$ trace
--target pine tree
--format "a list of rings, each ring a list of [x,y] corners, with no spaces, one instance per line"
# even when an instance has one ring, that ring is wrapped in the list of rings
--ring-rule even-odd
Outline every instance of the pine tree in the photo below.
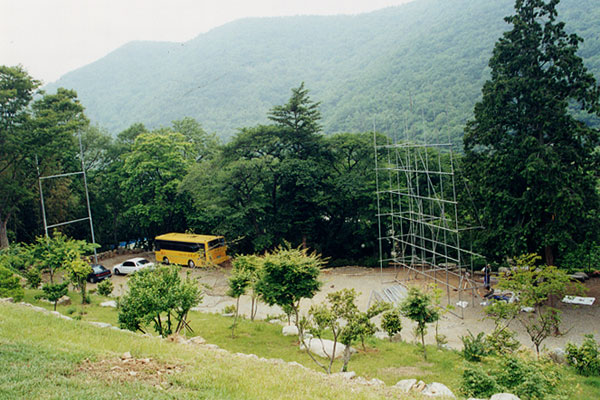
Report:
[[[599,195],[597,189],[600,155],[595,149],[599,142],[598,132],[573,117],[573,109],[578,108],[591,114],[600,115],[599,96],[600,91],[592,74],[588,72],[577,52],[582,39],[575,34],[566,34],[564,23],[557,21],[557,0],[517,0],[515,4],[516,14],[504,19],[513,26],[496,44],[490,61],[491,77],[482,87],[483,98],[474,107],[474,120],[468,122],[464,137],[466,174],[474,191],[474,197],[487,229],[479,238],[480,250],[495,259],[534,251],[543,255],[547,264],[554,264],[556,255],[560,255],[584,240],[585,234],[598,240]]]

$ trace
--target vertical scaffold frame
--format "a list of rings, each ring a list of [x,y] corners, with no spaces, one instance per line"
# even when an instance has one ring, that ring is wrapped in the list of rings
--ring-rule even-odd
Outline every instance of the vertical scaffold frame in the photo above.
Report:
[[[408,281],[422,277],[433,282],[445,290],[448,310],[459,318],[464,318],[464,307],[469,303],[463,300],[466,291],[470,294],[474,305],[476,291],[484,285],[474,280],[474,265],[485,261],[483,257],[461,247],[461,237],[465,233],[479,227],[460,227],[459,222],[459,205],[456,188],[456,162],[451,143],[432,144],[393,140],[387,137],[384,143],[378,143],[378,137],[374,132],[375,163],[377,196],[377,212],[379,236],[380,269],[389,268],[394,268],[394,282],[404,284]],[[457,308],[452,303],[451,292],[456,292]],[[399,277],[401,272],[405,272],[403,278]]]
[[[80,171],[71,172],[59,174],[43,176],[41,175],[37,155],[36,156],[36,162],[40,199],[45,236],[48,238],[49,234],[48,229],[84,221],[89,221],[92,243],[95,244],[95,238],[89,195],[83,150],[81,131],[79,131],[78,136],[80,155],[81,167]],[[45,180],[77,175],[81,175],[83,179],[87,210],[87,217],[85,217],[69,221],[48,225],[47,223],[46,210],[43,191],[43,187],[42,182]],[[98,258],[96,248],[94,248],[94,262],[98,265]]]

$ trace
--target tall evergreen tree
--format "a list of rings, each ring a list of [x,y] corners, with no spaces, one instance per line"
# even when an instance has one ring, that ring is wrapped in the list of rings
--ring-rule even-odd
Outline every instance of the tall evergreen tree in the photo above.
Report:
[[[482,87],[483,98],[474,107],[474,119],[467,124],[464,137],[466,173],[474,190],[475,201],[482,213],[483,222],[488,228],[479,240],[482,252],[496,259],[526,252],[537,252],[543,255],[547,264],[554,264],[556,257],[591,235],[596,241],[598,237],[599,196],[596,187],[600,162],[600,155],[595,149],[599,142],[598,132],[573,117],[570,107],[577,107],[592,114],[600,115],[599,96],[600,91],[592,74],[588,72],[577,52],[582,39],[575,34],[566,34],[564,22],[558,22],[556,7],[560,0],[517,0],[515,4],[516,14],[504,19],[513,26],[496,44],[490,61],[491,77]]]

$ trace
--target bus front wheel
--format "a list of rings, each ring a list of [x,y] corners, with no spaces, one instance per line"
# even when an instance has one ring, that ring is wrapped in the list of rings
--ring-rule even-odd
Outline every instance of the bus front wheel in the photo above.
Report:
[[[163,258],[163,262],[165,265],[169,265],[170,263],[169,259],[166,257]]]
[[[189,260],[188,263],[188,267],[190,268],[194,268],[195,266],[195,264],[193,260]]]

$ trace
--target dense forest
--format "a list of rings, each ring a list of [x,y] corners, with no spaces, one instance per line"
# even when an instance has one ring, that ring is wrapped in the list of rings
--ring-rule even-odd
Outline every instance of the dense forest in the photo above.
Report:
[[[230,139],[239,128],[267,122],[266,114],[273,105],[283,103],[290,88],[303,81],[321,103],[323,133],[377,131],[402,137],[407,134],[433,141],[450,139],[459,145],[465,124],[472,115],[474,103],[479,99],[482,85],[489,76],[488,62],[495,40],[509,27],[502,18],[510,13],[514,2],[510,0],[418,0],[407,4],[357,16],[259,18],[239,20],[212,30],[184,43],[131,42],[89,65],[67,74],[46,88],[50,93],[60,86],[75,89],[91,121],[107,129],[113,136],[134,123],[142,121],[150,129],[168,125],[171,121],[191,117],[201,122],[205,129],[223,139]],[[595,0],[563,0],[559,6],[560,18],[567,22],[567,30],[577,32],[584,40],[579,51],[587,66],[596,76],[600,76],[600,10]]]

